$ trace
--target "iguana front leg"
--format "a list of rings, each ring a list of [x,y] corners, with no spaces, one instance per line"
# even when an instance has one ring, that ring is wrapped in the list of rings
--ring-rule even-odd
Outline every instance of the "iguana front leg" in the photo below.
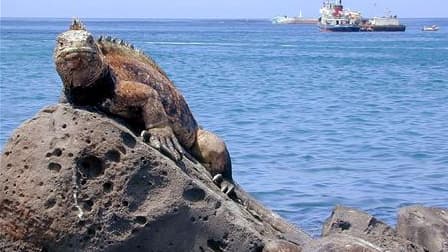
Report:
[[[149,143],[153,147],[159,150],[176,161],[181,159],[183,154],[183,148],[179,143],[172,129],[160,97],[157,91],[145,84],[131,81],[121,81],[118,86],[117,91],[117,96],[119,103],[134,106],[141,107],[141,112],[145,126],[145,130],[140,133],[144,141]]]
[[[146,130],[141,131],[141,135],[144,141],[149,142],[151,146],[159,150],[163,153],[171,158],[176,161],[180,160],[183,156],[184,152],[182,147],[178,141],[171,127],[167,116],[162,103],[158,94],[154,89],[150,88],[150,95],[144,105],[142,111],[142,113]]]
[[[180,145],[171,128],[167,126],[162,127],[152,128],[141,131],[141,135],[144,141],[149,143],[153,147],[159,150],[164,154],[176,161],[180,160],[184,154],[182,146]]]

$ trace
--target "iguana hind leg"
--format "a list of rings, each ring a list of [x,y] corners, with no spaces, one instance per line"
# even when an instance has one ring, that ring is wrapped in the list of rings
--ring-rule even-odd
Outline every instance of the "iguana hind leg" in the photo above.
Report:
[[[196,141],[193,147],[192,151],[194,156],[205,166],[212,176],[214,181],[221,189],[224,193],[228,194],[232,193],[234,189],[234,185],[232,177],[232,173],[231,162],[230,156],[226,146],[223,140],[213,133],[202,129],[198,129],[197,134]]]

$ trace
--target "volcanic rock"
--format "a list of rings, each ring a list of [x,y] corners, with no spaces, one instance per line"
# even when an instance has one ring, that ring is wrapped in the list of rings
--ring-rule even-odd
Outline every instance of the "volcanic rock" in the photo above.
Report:
[[[399,234],[411,241],[424,247],[431,252],[448,252],[448,209],[434,208],[430,208],[417,205],[400,209],[398,216],[397,230]]]
[[[359,238],[366,241],[380,250],[378,251],[405,251],[409,252],[414,251],[425,251],[423,248],[403,238],[392,228],[383,222],[364,212],[354,209],[342,206],[336,206],[331,215],[324,224],[322,235],[324,238],[336,234],[342,234]]]
[[[344,234],[333,234],[330,236],[324,237],[320,239],[312,241],[302,248],[302,252],[383,252],[386,251],[377,246],[363,239],[357,237]]]
[[[204,167],[195,161],[184,158],[176,163],[144,142],[122,122],[104,115],[96,111],[73,107],[67,104],[59,104],[44,109],[16,130],[5,147],[1,157],[0,176],[0,251],[7,251],[218,251],[261,251],[266,243],[278,240],[300,247],[312,240],[307,234],[288,223],[253,199],[238,186],[230,197],[219,190]]]

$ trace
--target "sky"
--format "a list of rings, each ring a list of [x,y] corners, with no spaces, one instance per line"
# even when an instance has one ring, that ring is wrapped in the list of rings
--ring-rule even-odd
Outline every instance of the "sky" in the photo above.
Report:
[[[1,4],[0,17],[46,17],[69,18],[73,17],[88,18],[269,18],[279,15],[298,15],[300,9],[306,17],[317,17],[323,0],[310,0],[306,1],[290,0],[161,0],[157,1],[149,0],[123,0],[119,1],[105,0],[0,0]],[[361,11],[365,17],[382,16],[389,10],[393,14],[403,18],[410,17],[443,17],[448,18],[448,0],[343,0],[344,7]]]

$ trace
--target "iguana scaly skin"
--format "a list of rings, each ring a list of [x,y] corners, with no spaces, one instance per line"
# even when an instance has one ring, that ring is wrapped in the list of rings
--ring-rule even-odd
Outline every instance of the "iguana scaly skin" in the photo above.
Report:
[[[190,153],[204,165],[212,175],[214,180],[226,194],[232,192],[233,186],[230,157],[225,144],[219,137],[212,133],[199,128],[184,98],[167,76],[153,60],[126,42],[108,37],[101,37],[96,41],[81,22],[75,19],[71,25],[69,30],[60,34],[57,38],[54,54],[56,69],[63,82],[65,96],[69,103],[80,106],[95,106],[104,112],[124,118],[133,125],[141,125],[142,135],[152,146],[170,155],[177,160],[181,159],[184,155]]]

